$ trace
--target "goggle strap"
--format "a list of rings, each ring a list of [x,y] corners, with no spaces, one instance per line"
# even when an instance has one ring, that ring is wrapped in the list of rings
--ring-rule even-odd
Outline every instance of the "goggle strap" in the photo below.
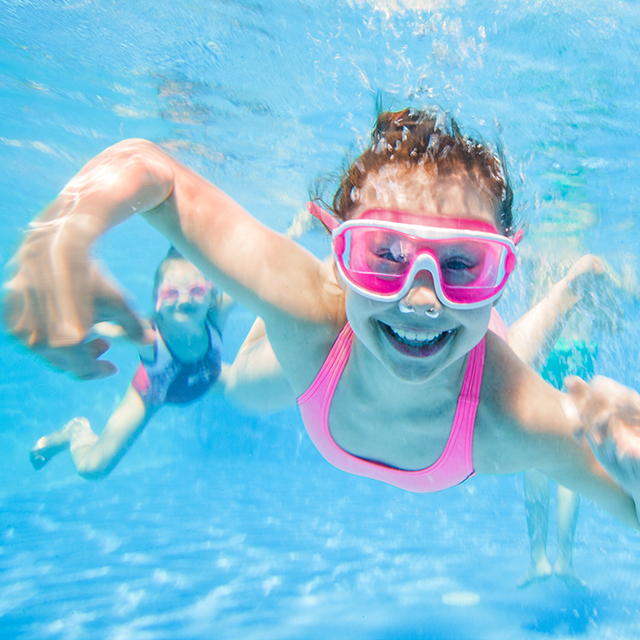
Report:
[[[326,211],[314,202],[310,201],[307,204],[307,209],[309,213],[319,220],[331,231],[337,229],[340,224],[340,221],[336,220],[330,213]]]

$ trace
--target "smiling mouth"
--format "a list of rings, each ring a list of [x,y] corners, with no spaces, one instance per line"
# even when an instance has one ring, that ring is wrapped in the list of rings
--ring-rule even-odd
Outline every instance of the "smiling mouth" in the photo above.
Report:
[[[422,357],[433,355],[441,350],[449,341],[456,331],[455,329],[440,332],[414,331],[399,328],[395,328],[380,322],[380,325],[394,347],[399,351],[407,355]]]

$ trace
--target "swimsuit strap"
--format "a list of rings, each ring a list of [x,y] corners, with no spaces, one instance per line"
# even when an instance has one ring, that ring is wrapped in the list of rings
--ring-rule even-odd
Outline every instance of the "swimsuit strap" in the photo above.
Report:
[[[353,331],[349,323],[346,323],[340,332],[319,372],[312,384],[303,395],[297,399],[299,405],[313,399],[317,393],[322,394],[323,401],[321,407],[323,421],[328,425],[328,414],[335,390],[351,353]]]
[[[469,472],[467,476],[473,475],[473,436],[476,416],[479,400],[483,374],[486,347],[484,337],[480,343],[469,352],[468,361],[449,440],[439,460],[431,466],[429,470],[435,470],[436,465],[444,466],[449,458],[457,453],[460,461]]]
[[[305,393],[298,398],[298,404],[306,430],[317,449],[334,466],[350,473],[380,480],[410,491],[421,492],[438,491],[458,484],[474,474],[472,457],[473,434],[484,366],[485,346],[484,338],[469,353],[463,382],[450,434],[444,450],[438,460],[425,469],[415,471],[398,469],[381,463],[354,456],[338,446],[330,433],[328,417],[334,393],[350,355],[352,344],[353,332],[348,322],[341,331],[315,380]]]

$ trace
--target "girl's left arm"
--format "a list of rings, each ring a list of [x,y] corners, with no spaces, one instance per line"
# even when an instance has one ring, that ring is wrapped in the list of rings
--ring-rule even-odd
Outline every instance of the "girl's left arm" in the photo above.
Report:
[[[547,383],[512,352],[506,344],[497,338],[487,343],[483,389],[484,408],[480,408],[482,419],[474,441],[474,463],[477,473],[515,473],[537,468],[553,480],[592,501],[629,526],[640,530],[640,395],[630,389],[608,379],[595,378],[591,386],[576,377],[565,380],[569,393],[562,393]]]
[[[564,407],[566,415],[579,423],[574,435],[577,440],[584,439],[588,444],[595,458],[608,474],[634,501],[636,510],[636,520],[640,519],[640,394],[624,385],[602,376],[596,376],[589,384],[577,377],[573,376],[564,380],[568,393]]]
[[[229,315],[233,308],[237,306],[237,304],[233,298],[224,292],[222,292],[219,297],[217,305],[214,311],[212,320],[214,320],[217,327],[222,332],[227,321]]]
[[[590,385],[578,378],[567,379],[568,393],[559,392],[540,380],[542,393],[536,394],[539,407],[529,413],[538,427],[531,428],[522,450],[527,453],[524,468],[537,468],[560,484],[591,500],[631,527],[640,529],[640,396],[629,388],[604,378],[595,378]]]

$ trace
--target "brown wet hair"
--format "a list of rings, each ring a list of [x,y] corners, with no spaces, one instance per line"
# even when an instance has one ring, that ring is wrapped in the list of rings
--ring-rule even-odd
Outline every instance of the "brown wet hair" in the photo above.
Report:
[[[343,221],[351,218],[357,205],[357,194],[365,184],[369,175],[377,173],[384,167],[393,166],[424,170],[429,175],[443,179],[464,172],[470,181],[488,192],[495,204],[497,226],[508,236],[514,235],[512,206],[513,196],[504,159],[500,149],[493,150],[483,143],[463,134],[455,120],[442,110],[416,110],[408,108],[397,112],[387,111],[379,113],[372,134],[370,147],[346,168],[333,199],[333,213]]]
[[[166,272],[171,262],[176,261],[187,261],[172,245],[165,256],[158,265],[155,271],[152,292],[152,299],[154,307],[157,301],[158,290]]]

